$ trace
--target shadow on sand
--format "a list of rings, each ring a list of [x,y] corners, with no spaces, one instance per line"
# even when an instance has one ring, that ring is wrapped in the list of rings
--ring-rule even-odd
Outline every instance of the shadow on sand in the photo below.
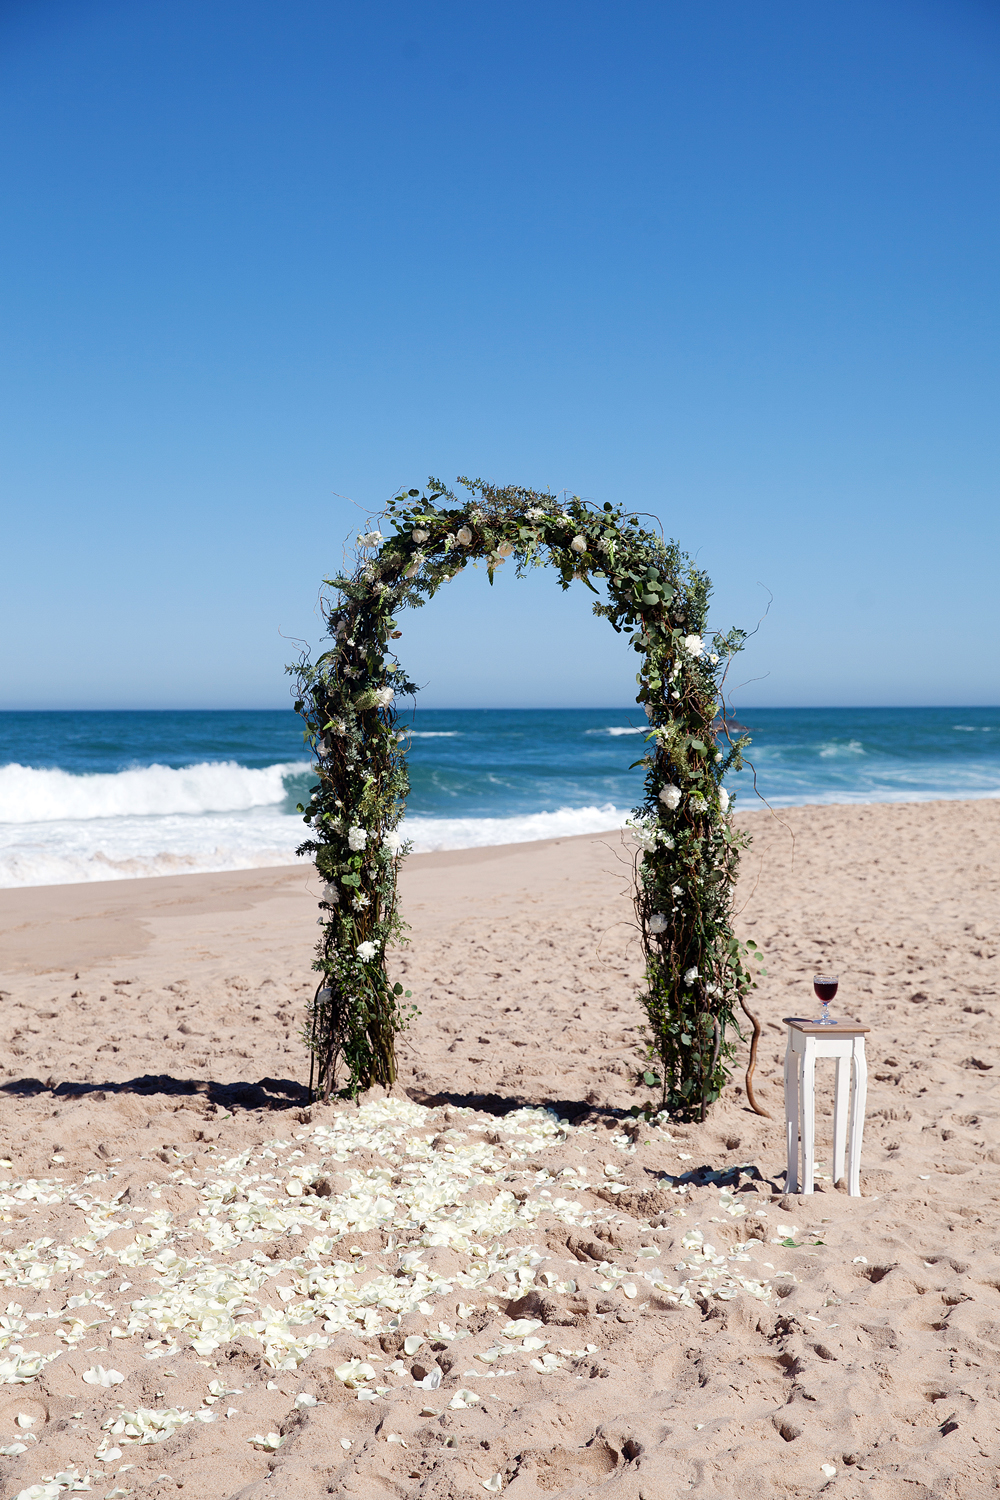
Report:
[[[30,1076],[0,1084],[0,1095],[31,1098],[44,1094],[53,1099],[89,1099],[99,1102],[110,1097],[132,1094],[146,1096],[197,1097],[224,1110],[285,1110],[310,1106],[308,1087],[294,1080],[266,1077],[256,1082],[242,1081],[224,1083],[202,1079],[185,1079],[166,1074],[146,1075],[120,1082],[44,1081]],[[627,1111],[576,1100],[447,1091],[429,1091],[409,1087],[405,1092],[413,1102],[432,1109],[450,1105],[502,1117],[525,1107],[545,1108],[574,1125],[587,1122],[604,1124],[608,1128],[638,1129]]]
[[[201,1079],[181,1079],[162,1074],[143,1076],[120,1082],[43,1082],[36,1078],[17,1079],[0,1085],[0,1093],[23,1097],[33,1097],[46,1092],[52,1099],[72,1099],[89,1098],[95,1101],[126,1094],[184,1096],[198,1097],[206,1102],[234,1112],[237,1108],[281,1110],[308,1105],[308,1089],[294,1080],[265,1077],[255,1083],[244,1081],[224,1083]]]

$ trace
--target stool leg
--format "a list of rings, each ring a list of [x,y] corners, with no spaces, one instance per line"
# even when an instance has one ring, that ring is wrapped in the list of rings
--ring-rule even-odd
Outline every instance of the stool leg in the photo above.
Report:
[[[867,1068],[863,1038],[854,1043],[852,1058],[853,1067],[848,1152],[848,1191],[850,1196],[860,1196],[860,1170],[863,1132],[866,1104],[867,1082]]]
[[[815,1136],[815,1052],[811,1037],[807,1037],[802,1060],[800,1092],[801,1131],[803,1162],[803,1172],[802,1193],[811,1194],[814,1190]]]
[[[834,1185],[845,1176],[845,1164],[851,1077],[851,1057],[839,1055],[836,1059],[836,1080],[835,1087],[833,1165],[832,1178]]]
[[[786,1192],[798,1192],[799,1120],[798,1075],[798,1055],[792,1050],[790,1039],[786,1049],[784,1064],[784,1088],[786,1123],[786,1151],[787,1159]]]

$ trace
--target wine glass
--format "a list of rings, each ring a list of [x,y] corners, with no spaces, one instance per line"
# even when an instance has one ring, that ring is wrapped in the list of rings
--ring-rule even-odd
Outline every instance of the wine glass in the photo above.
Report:
[[[816,1019],[816,1023],[826,1025],[833,1025],[837,1023],[829,1014],[829,1004],[836,996],[838,989],[838,976],[826,974],[814,976],[813,983],[815,994],[822,1003],[823,1010],[821,1016]]]

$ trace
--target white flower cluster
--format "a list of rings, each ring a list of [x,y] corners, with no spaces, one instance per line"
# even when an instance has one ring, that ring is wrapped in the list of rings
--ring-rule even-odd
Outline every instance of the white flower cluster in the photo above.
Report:
[[[372,941],[366,940],[359,943],[356,950],[358,958],[363,962],[371,962],[375,957],[377,951],[376,944]]]
[[[647,852],[653,851],[658,845],[670,850],[675,848],[675,839],[656,824],[640,822],[627,819],[625,825],[640,848]]]
[[[397,855],[404,841],[404,836],[397,830],[390,830],[383,837],[383,845],[391,854]]]
[[[375,694],[376,704],[380,707],[388,707],[393,703],[395,695],[394,689],[390,686],[385,686],[376,690]]]
[[[369,533],[358,536],[358,545],[366,550],[380,547],[384,539],[380,532],[376,530]]]
[[[355,852],[359,852],[365,849],[368,838],[368,832],[356,825],[351,827],[348,832],[348,843],[351,850]]]
[[[655,825],[649,825],[626,819],[626,825],[639,847],[646,852],[653,852],[659,840],[659,833]]]
[[[659,800],[670,810],[676,810],[680,804],[682,797],[681,789],[672,784],[666,784],[659,792]]]

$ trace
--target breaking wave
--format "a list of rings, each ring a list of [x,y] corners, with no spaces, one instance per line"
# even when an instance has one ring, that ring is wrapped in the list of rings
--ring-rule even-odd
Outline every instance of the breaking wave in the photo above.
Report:
[[[309,762],[292,762],[255,769],[227,761],[203,763],[180,768],[156,764],[110,773],[77,774],[58,769],[40,769],[13,763],[0,767],[0,823],[17,824],[139,816],[190,815],[242,811],[284,802],[286,794],[285,777],[309,772]]]

